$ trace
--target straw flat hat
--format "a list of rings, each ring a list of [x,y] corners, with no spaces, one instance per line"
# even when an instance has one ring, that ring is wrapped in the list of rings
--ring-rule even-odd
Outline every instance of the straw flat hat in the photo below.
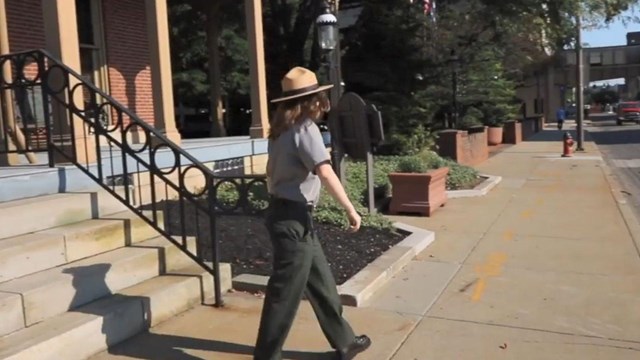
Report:
[[[284,77],[281,82],[282,90],[281,97],[271,100],[272,103],[280,102],[308,95],[320,92],[332,88],[334,85],[324,85],[320,86],[317,80],[315,73],[303,67],[293,67]]]

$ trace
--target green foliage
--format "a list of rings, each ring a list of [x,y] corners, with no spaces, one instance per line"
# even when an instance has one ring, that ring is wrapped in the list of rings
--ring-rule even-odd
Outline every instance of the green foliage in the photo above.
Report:
[[[404,0],[371,0],[363,3],[363,10],[356,24],[344,39],[343,74],[348,91],[353,91],[361,95],[368,101],[376,105],[382,113],[387,142],[377,150],[380,155],[408,155],[415,154],[434,144],[432,128],[434,116],[441,106],[427,90],[425,79],[421,75],[430,64],[424,58],[425,35],[424,16],[417,7]]]
[[[280,94],[280,81],[283,75],[291,68],[295,66],[303,66],[315,71],[320,67],[320,54],[315,37],[315,21],[322,8],[323,2],[315,0],[269,0],[264,2],[263,12],[265,43],[264,49],[268,74],[267,79],[268,93]]]
[[[208,4],[181,0],[169,0],[168,5],[170,28],[170,43],[172,63],[173,82],[175,97],[186,106],[208,107],[210,90],[209,65],[210,58],[207,43],[208,39],[206,30],[208,26],[206,13]],[[249,54],[247,37],[244,31],[245,26],[240,3],[226,2],[225,7],[219,18],[221,29],[218,44],[221,66],[221,84],[224,95],[232,97],[247,97],[250,89],[249,68],[248,58]]]
[[[397,165],[396,172],[405,173],[425,173],[430,170],[427,164],[418,156],[407,156],[398,161]]]
[[[366,100],[376,105],[383,115],[383,123],[385,128],[386,138],[385,144],[378,149],[378,154],[387,155],[410,155],[418,153],[424,149],[432,147],[435,142],[435,134],[430,130],[433,116],[436,110],[436,104],[417,95],[413,97],[407,97],[397,94],[376,92],[366,96]]]
[[[477,182],[479,175],[478,171],[471,167],[461,165],[450,159],[446,159],[441,157],[436,153],[432,151],[425,151],[419,155],[419,156],[429,169],[436,169],[444,167],[449,167],[449,172],[447,178],[447,190],[455,190],[467,187],[468,186]]]
[[[240,197],[236,187],[232,183],[227,182],[219,184],[216,191],[216,200],[223,205],[228,207],[233,206],[237,203]]]
[[[455,190],[465,188],[472,184],[476,183],[479,177],[478,171],[473,168],[466,166],[461,165],[452,161],[448,161],[447,165],[450,169],[447,177],[447,190]]]
[[[355,208],[362,217],[362,225],[365,226],[380,229],[392,229],[392,222],[380,214],[369,214],[366,205],[367,192],[366,169],[366,164],[361,162],[347,162],[346,167],[347,180],[345,190],[348,196],[353,203]],[[323,189],[321,193],[321,198],[314,215],[316,221],[345,227],[349,226],[345,211],[337,201],[336,201]],[[377,161],[374,170],[374,186],[382,191],[386,197],[388,187],[388,180],[385,172],[389,169],[388,165],[377,166]]]
[[[511,25],[515,29],[529,37],[538,40],[535,44],[538,48],[546,47],[549,52],[553,52],[573,43],[575,39],[575,16],[579,11],[583,18],[583,28],[595,28],[605,26],[619,17],[624,23],[637,22],[635,15],[621,18],[620,14],[636,5],[637,0],[545,0],[541,1],[529,0],[514,0],[506,2],[502,0],[480,0],[492,14],[494,18]]]
[[[425,166],[429,169],[436,169],[444,167],[449,166],[450,161],[447,160],[439,156],[436,152],[430,150],[426,150],[422,152],[417,156],[425,163]]]
[[[247,38],[242,26],[235,24],[230,24],[223,29],[220,38],[221,60],[222,84],[223,94],[230,96],[248,96],[250,89],[249,62],[249,51]]]
[[[442,158],[432,151],[423,151],[419,155],[409,156],[393,156],[377,157],[374,162],[374,188],[376,200],[389,197],[391,186],[387,174],[398,171],[405,172],[419,172],[423,173],[431,169],[435,169],[447,166],[450,170],[447,180],[447,189],[457,189],[473,183],[479,178],[476,170]],[[346,166],[347,181],[345,188],[347,194],[362,217],[364,226],[380,229],[393,230],[392,222],[381,214],[369,214],[366,206],[367,196],[366,163],[347,161]],[[323,188],[318,206],[314,214],[314,219],[318,222],[347,227],[348,221],[344,210],[338,202]],[[266,208],[268,201],[268,193],[266,187],[259,182],[249,189],[248,199],[250,208],[257,210]],[[240,197],[236,188],[233,184],[225,182],[218,186],[216,195],[219,202],[229,207],[235,205]]]
[[[209,89],[208,78],[205,66],[207,57],[206,34],[204,30],[206,21],[203,13],[198,11],[188,1],[176,0],[171,0],[168,4],[170,28],[170,46],[172,54],[172,67],[174,90],[176,98],[189,105],[196,105],[206,100]]]
[[[461,93],[460,102],[465,106],[469,106],[478,109],[482,114],[478,120],[488,126],[502,126],[504,122],[513,118],[516,114],[519,108],[519,104],[516,98],[516,85],[514,81],[506,76],[504,67],[502,63],[502,52],[498,49],[493,49],[488,47],[482,54],[482,61],[475,64],[471,64],[466,68],[461,76],[461,85],[462,89]],[[472,115],[477,116],[478,112],[473,110]]]
[[[249,208],[255,211],[266,209],[268,205],[269,199],[268,190],[264,184],[260,182],[254,182],[247,190],[247,199]],[[240,194],[237,187],[233,184],[229,182],[223,182],[218,185],[216,192],[216,200],[225,207],[232,207],[237,205],[240,198]],[[200,191],[196,190],[196,193],[201,192],[201,188]]]
[[[424,17],[420,11],[407,0],[370,0],[363,3],[363,10],[349,37],[345,39],[344,43],[346,51],[343,57],[343,64],[345,81],[358,93],[378,92],[403,97],[408,96],[415,88],[417,82],[416,75],[420,73],[424,65],[421,49],[423,45],[422,32],[424,28]]]
[[[482,125],[482,121],[484,114],[477,108],[472,106],[467,109],[458,126],[459,129],[467,129],[481,125]]]

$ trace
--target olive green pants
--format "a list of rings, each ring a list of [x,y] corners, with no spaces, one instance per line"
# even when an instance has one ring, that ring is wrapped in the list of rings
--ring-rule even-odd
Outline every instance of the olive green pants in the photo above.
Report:
[[[354,340],[355,336],[351,327],[342,316],[342,307],[336,287],[335,281],[313,227],[312,215],[305,204],[275,199],[271,201],[267,216],[267,225],[274,251],[273,271],[267,286],[256,346],[254,352],[254,360],[274,360],[282,358],[282,348],[304,293],[312,306],[324,334],[333,349],[344,349]]]

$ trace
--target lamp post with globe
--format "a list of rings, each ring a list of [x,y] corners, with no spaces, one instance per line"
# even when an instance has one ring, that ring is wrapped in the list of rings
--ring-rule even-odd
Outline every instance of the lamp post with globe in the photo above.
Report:
[[[342,90],[341,81],[339,31],[338,20],[335,14],[338,10],[336,1],[325,1],[323,11],[316,20],[317,31],[318,35],[318,44],[323,53],[329,60],[329,82],[334,85],[330,92],[330,100],[332,112],[338,111],[337,109]],[[341,163],[342,155],[337,142],[339,128],[337,122],[337,116],[330,116],[329,126],[331,137],[331,157],[334,169],[341,181],[344,180],[344,175],[341,171]]]

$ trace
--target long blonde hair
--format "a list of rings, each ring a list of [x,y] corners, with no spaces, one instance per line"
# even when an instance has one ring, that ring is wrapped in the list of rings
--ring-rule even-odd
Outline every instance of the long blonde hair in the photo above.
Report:
[[[279,103],[277,109],[270,126],[269,139],[274,140],[293,126],[303,121],[308,118],[315,122],[319,120],[326,111],[330,110],[330,104],[325,92],[321,92],[285,101]]]

